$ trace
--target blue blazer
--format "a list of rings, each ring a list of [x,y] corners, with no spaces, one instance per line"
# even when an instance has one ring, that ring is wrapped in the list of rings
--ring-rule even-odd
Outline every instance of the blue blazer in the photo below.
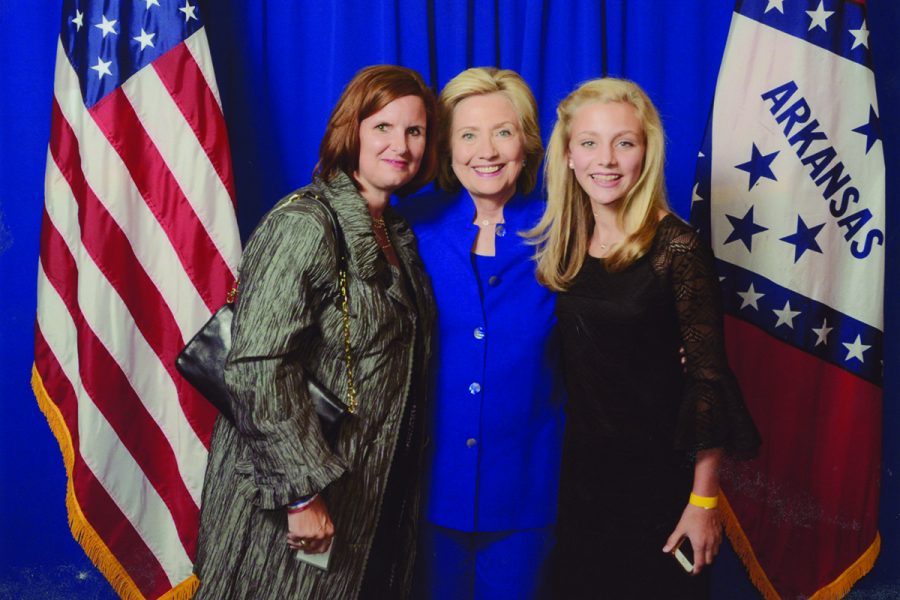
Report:
[[[476,273],[471,252],[479,229],[473,224],[475,205],[465,190],[457,194],[436,192],[406,200],[397,208],[406,216],[418,238],[420,254],[431,278],[438,310],[435,356],[433,367],[434,400],[427,515],[433,524],[467,532],[520,530],[545,527],[555,522],[563,424],[562,388],[556,375],[559,352],[555,334],[554,295],[535,281],[533,249],[517,233],[533,226],[541,216],[545,204],[538,198],[515,196],[504,208],[505,227],[498,227],[495,257],[478,261],[490,273]]]

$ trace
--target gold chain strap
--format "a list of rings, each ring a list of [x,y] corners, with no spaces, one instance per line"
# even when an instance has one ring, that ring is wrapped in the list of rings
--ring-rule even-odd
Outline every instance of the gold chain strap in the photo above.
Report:
[[[350,337],[350,327],[349,306],[347,288],[347,272],[343,269],[339,269],[339,278],[340,290],[342,297],[342,302],[341,306],[343,321],[343,330],[345,357],[346,364],[348,411],[351,413],[356,413],[358,406],[357,394],[354,381]]]
[[[353,372],[351,344],[350,337],[350,322],[347,277],[347,272],[340,264],[338,277],[340,291],[342,298],[341,307],[343,324],[344,354],[346,367],[347,387],[347,408],[350,413],[356,413],[358,406],[357,394]],[[316,193],[310,193],[313,198],[324,204],[327,202]],[[290,197],[289,202],[297,201],[301,198],[300,194],[295,194]],[[344,254],[345,258],[344,249],[339,248],[339,253]],[[332,211],[330,207],[326,205],[327,210]],[[335,219],[334,226],[339,227]],[[335,231],[336,238],[340,232]]]
[[[229,291],[226,296],[226,304],[234,304],[238,294],[238,287],[240,283],[240,279],[236,279],[233,285]]]
[[[342,299],[341,307],[342,313],[345,360],[346,364],[348,412],[356,414],[358,406],[357,393],[354,380],[351,347],[349,306],[347,286],[347,274],[345,269],[339,266],[339,286]],[[226,302],[230,304],[234,303],[238,293],[239,280],[236,280],[226,298]],[[293,202],[301,198],[300,194],[293,194],[287,202]],[[321,203],[326,202],[317,195],[312,196]]]

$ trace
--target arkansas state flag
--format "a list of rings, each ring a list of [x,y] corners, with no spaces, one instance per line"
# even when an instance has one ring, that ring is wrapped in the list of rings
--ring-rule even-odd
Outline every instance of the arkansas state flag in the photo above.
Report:
[[[726,465],[722,475],[727,535],[749,570],[754,583],[766,598],[838,598],[872,567],[880,546],[877,528],[881,433],[885,211],[884,162],[864,3],[833,0],[746,0],[737,2],[717,83],[714,104],[699,160],[692,212],[693,223],[707,236],[716,255],[724,298],[729,357],[764,441],[760,457],[747,463]]]

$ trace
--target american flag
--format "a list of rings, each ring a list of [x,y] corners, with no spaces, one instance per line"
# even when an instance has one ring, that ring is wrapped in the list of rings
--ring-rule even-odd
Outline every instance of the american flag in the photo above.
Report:
[[[40,254],[33,389],[61,448],[68,476],[67,505],[73,534],[120,595],[129,598],[189,597],[197,583],[192,575],[202,484],[215,410],[175,371],[174,360],[182,346],[223,302],[235,276],[240,247],[234,208],[234,191],[225,124],[206,37],[196,0],[144,0],[134,1],[66,0],[63,9],[57,53]]]
[[[724,474],[726,530],[764,598],[841,598],[871,567],[879,552],[878,493],[880,475],[885,234],[885,170],[865,5],[862,1],[824,0],[744,0],[737,3],[716,88],[716,96],[700,158],[692,212],[694,223],[709,237],[716,255],[724,298],[729,357],[764,440],[759,459],[727,468]]]

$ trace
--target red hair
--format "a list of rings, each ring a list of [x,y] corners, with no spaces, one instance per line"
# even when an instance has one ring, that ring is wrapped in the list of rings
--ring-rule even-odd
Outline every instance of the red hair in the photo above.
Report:
[[[319,158],[314,173],[326,181],[332,180],[340,171],[352,177],[359,167],[360,142],[359,127],[361,121],[374,114],[396,99],[407,96],[419,97],[423,102],[426,114],[426,147],[419,171],[410,182],[395,192],[399,195],[407,195],[417,190],[434,178],[437,168],[437,154],[438,134],[436,120],[436,103],[434,94],[416,70],[394,65],[375,65],[361,69],[346,86],[332,113],[320,145]]]

